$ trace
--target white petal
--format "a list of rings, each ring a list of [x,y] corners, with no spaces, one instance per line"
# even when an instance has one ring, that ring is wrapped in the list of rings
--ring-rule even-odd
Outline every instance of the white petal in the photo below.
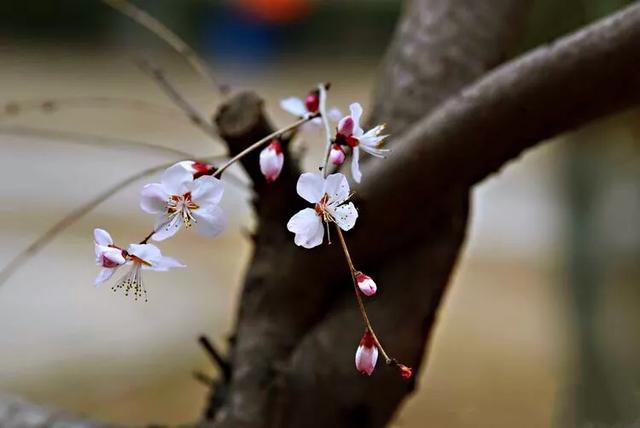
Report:
[[[94,286],[98,287],[103,283],[109,279],[110,279],[117,269],[118,268],[102,268],[96,278],[94,282]]]
[[[299,98],[295,97],[290,97],[281,100],[280,105],[282,109],[296,116],[305,117],[308,113],[304,101]]]
[[[162,185],[167,193],[171,195],[182,195],[187,192],[187,183],[193,182],[193,174],[182,166],[180,163],[177,163],[167,169],[163,174],[161,180]]]
[[[316,213],[314,209],[309,208],[305,208],[292,217],[287,224],[287,229],[291,232],[295,233],[294,243],[305,248],[312,248],[321,244],[323,240],[324,232],[323,224],[321,219]]]
[[[209,206],[205,208],[200,208],[192,211],[192,214],[196,221],[195,221],[194,226],[197,232],[202,235],[212,237],[217,236],[224,231],[226,224],[226,220],[222,209],[218,206]]]
[[[194,167],[194,162],[192,161],[182,161],[177,163],[177,165],[179,165],[192,174],[196,173],[197,171]]]
[[[99,265],[103,265],[103,258],[105,258],[109,261],[118,265],[123,265],[126,261],[122,254],[122,250],[117,248],[112,247],[102,246],[96,245],[95,252],[96,252],[97,262]]]
[[[175,215],[170,221],[163,213],[156,222],[155,231],[152,237],[153,240],[158,241],[162,241],[167,239],[175,235],[179,231],[183,224],[182,219],[180,215]]]
[[[310,203],[317,203],[321,198],[323,194],[324,179],[320,173],[303,173],[299,178],[296,189],[299,195]]]
[[[340,120],[342,116],[342,112],[338,108],[334,107],[327,112],[327,117],[330,121],[334,122],[338,122]]]
[[[113,245],[113,241],[109,233],[105,230],[99,228],[95,228],[97,229],[94,229],[94,240],[97,245],[100,245],[104,246]]]
[[[356,136],[362,135],[363,131],[360,125],[360,122],[363,110],[361,105],[358,102],[350,104],[350,108],[351,116],[353,120],[354,124],[354,128],[353,133]]]
[[[159,183],[152,183],[144,186],[140,193],[140,208],[147,213],[154,214],[160,213],[165,211],[169,197],[169,194],[164,190],[164,186]]]
[[[377,147],[388,135],[379,135],[384,129],[384,125],[378,125],[357,138],[359,143],[371,147]]]
[[[216,178],[209,176],[202,176],[194,181],[191,187],[192,199],[194,202],[201,206],[210,205],[216,205],[220,203],[224,192],[224,185],[222,181]]]
[[[337,204],[342,202],[346,200],[349,196],[350,190],[348,182],[346,178],[343,174],[339,173],[335,173],[329,175],[326,179],[321,194],[325,194],[325,193],[329,195],[329,203]]]
[[[152,244],[130,244],[127,250],[129,254],[133,255],[142,260],[153,265],[156,261],[163,257],[159,248]]]
[[[171,257],[166,256],[162,256],[158,258],[152,266],[147,266],[143,265],[142,268],[144,270],[149,270],[163,272],[167,271],[172,268],[183,267],[187,267],[177,260]]]
[[[382,158],[386,158],[388,152],[390,152],[390,149],[380,149],[372,147],[365,145],[359,145],[360,148],[367,153],[375,157]]]
[[[359,166],[359,157],[360,155],[358,146],[356,146],[352,148],[352,159],[351,170],[352,176],[355,182],[360,183],[362,176]]]
[[[336,223],[342,230],[347,231],[353,228],[355,224],[358,217],[358,212],[353,203],[349,202],[348,204],[341,205],[336,207],[329,205],[328,210]]]

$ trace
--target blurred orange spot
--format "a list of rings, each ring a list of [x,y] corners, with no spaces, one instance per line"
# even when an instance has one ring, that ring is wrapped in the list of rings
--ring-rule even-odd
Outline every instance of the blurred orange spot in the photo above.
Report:
[[[261,20],[275,22],[288,22],[293,21],[302,16],[309,10],[309,0],[236,0],[236,5],[245,12]]]

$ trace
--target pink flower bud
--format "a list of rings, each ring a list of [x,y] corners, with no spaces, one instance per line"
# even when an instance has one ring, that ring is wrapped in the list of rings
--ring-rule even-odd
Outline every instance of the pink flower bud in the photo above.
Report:
[[[369,375],[370,376],[373,372],[377,363],[378,353],[379,352],[376,346],[371,332],[367,329],[364,334],[357,349],[355,356],[355,362],[356,368],[360,373]]]
[[[375,294],[377,290],[377,286],[375,282],[367,275],[360,272],[356,272],[356,278],[358,286],[363,294],[367,296],[371,296]]]
[[[340,145],[334,144],[333,144],[330,151],[329,155],[329,159],[333,164],[338,166],[343,164],[345,160],[346,156],[346,155],[344,151]]]
[[[402,364],[399,364],[398,367],[399,368],[401,377],[405,379],[410,379],[412,376],[413,375],[412,370],[411,368]]]
[[[274,139],[266,148],[261,151],[259,158],[260,169],[263,175],[265,176],[267,183],[272,183],[277,179],[282,169],[284,161],[284,157],[279,139]]]
[[[337,132],[343,136],[348,137],[352,136],[354,128],[354,121],[352,117],[350,116],[346,116],[339,121],[338,126]]]
[[[318,90],[314,90],[309,93],[305,98],[304,102],[306,108],[309,113],[315,113],[318,111],[319,107],[320,100],[319,97],[319,92]]]

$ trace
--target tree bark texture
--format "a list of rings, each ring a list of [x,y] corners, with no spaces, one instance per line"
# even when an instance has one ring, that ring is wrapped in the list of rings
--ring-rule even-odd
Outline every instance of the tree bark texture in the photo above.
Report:
[[[370,316],[383,343],[393,356],[419,371],[443,295],[464,241],[469,213],[469,195],[472,187],[535,144],[576,128],[592,120],[637,105],[640,99],[640,5],[636,4],[571,35],[502,64],[518,33],[530,1],[415,0],[408,2],[382,66],[376,86],[371,122],[387,122],[393,135],[389,143],[393,151],[387,160],[366,162],[363,184],[355,189],[360,215],[356,228],[347,235],[356,267],[377,279],[379,294],[366,301]],[[357,375],[352,358],[364,328],[354,298],[348,269],[337,243],[308,250],[297,248],[284,224],[304,205],[294,190],[301,168],[290,155],[280,178],[267,187],[257,169],[257,158],[246,158],[243,164],[255,184],[254,205],[258,222],[253,234],[254,250],[244,281],[229,358],[231,376],[213,391],[201,425],[234,428],[292,427],[385,427],[416,384],[402,380],[396,371],[380,364],[372,377]],[[232,155],[273,130],[257,94],[236,94],[216,113],[215,122]],[[35,406],[20,402],[12,407],[14,415],[28,415]]]

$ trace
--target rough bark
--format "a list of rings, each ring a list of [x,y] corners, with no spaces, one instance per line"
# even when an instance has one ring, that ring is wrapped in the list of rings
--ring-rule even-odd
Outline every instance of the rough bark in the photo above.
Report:
[[[277,210],[278,216],[264,218],[257,206],[258,226],[255,250],[247,272],[240,304],[232,362],[234,368],[227,404],[215,415],[218,426],[281,426],[289,409],[285,409],[286,393],[290,378],[292,352],[320,321],[331,315],[333,306],[342,299],[345,290],[350,291],[349,276],[337,247],[325,247],[308,251],[291,245],[292,236],[284,227],[287,221],[300,207],[294,190],[296,177],[279,178],[277,192],[283,192],[290,206]],[[410,71],[416,80],[403,89],[431,86],[441,97],[477,76],[498,62],[503,55],[503,47],[513,43],[513,33],[519,19],[504,24],[500,18],[480,30],[464,24],[476,18],[481,22],[489,15],[486,6],[467,1],[457,3],[456,8],[465,7],[465,13],[451,13],[456,35],[447,36],[447,41],[458,46],[455,53],[466,71],[452,76],[456,83],[442,89],[442,81],[429,80],[430,67]],[[411,10],[402,17],[400,25],[412,29],[401,36],[402,42],[418,46],[421,37],[441,31],[431,20],[415,21]],[[420,47],[427,58],[419,61],[434,64],[441,60],[443,70],[451,66],[451,56],[443,41]],[[494,14],[513,17],[524,11],[529,1],[492,1]],[[452,257],[433,269],[440,274],[434,284],[436,302],[440,296],[457,252],[452,250]],[[390,111],[377,114],[393,128],[400,117],[406,118],[402,125],[414,120],[418,110],[424,111],[425,106],[414,107],[414,113]],[[362,331],[362,324],[356,320],[344,330],[350,332],[349,345],[339,344],[336,348],[347,349],[352,353]],[[410,9],[416,7],[426,11],[431,7],[452,11],[444,2],[412,1]],[[385,423],[391,416],[392,407],[396,407],[397,399],[390,399],[387,413],[377,419],[377,427]],[[492,42],[483,47],[468,41],[477,39],[479,33]],[[460,245],[461,239],[456,239],[464,230],[459,228],[450,235],[452,245]],[[458,205],[466,205],[467,188],[454,198]],[[338,360],[353,374],[352,358]],[[393,77],[383,77],[380,84],[391,89]],[[423,348],[424,339],[415,342],[418,355]],[[344,419],[331,421],[335,427],[351,421]],[[390,49],[390,58],[400,46],[397,41]],[[414,58],[413,62],[404,61],[409,69],[418,65]],[[372,275],[383,273],[372,267],[368,270]],[[431,48],[438,59],[428,57]],[[369,209],[361,205],[361,212],[367,213]],[[385,247],[393,248],[386,243],[393,241],[385,238]],[[310,390],[309,401],[316,401]],[[463,210],[457,215],[465,217],[467,213]],[[411,253],[414,249],[405,248],[404,253]],[[399,98],[393,102],[406,104]],[[351,382],[360,382],[356,375]],[[466,56],[470,58],[467,62],[460,60]],[[384,263],[393,265],[391,258]],[[293,417],[292,426],[299,422]],[[369,267],[362,262],[361,269]],[[369,226],[376,227],[372,219]],[[330,278],[332,272],[338,273]]]
[[[437,308],[464,238],[468,209],[468,194],[472,186],[536,143],[579,126],[591,120],[640,102],[640,81],[635,66],[640,58],[640,5],[636,4],[601,22],[503,66],[451,98],[420,120],[406,112],[408,118],[414,125],[395,139],[393,155],[383,162],[371,162],[364,172],[365,184],[357,189],[361,216],[355,230],[347,235],[357,267],[377,277],[381,293],[367,306],[382,339],[394,355],[418,368],[436,316]],[[235,341],[230,358],[232,374],[220,407],[212,409],[215,427],[325,426],[342,427],[380,427],[386,425],[398,406],[415,385],[402,381],[396,372],[379,367],[371,379],[356,375],[352,357],[362,329],[353,299],[346,266],[337,246],[325,246],[310,251],[297,248],[283,225],[300,206],[294,192],[298,169],[292,161],[274,186],[255,185],[257,225],[253,258],[249,265],[239,307]],[[232,153],[271,130],[255,97],[240,94],[219,114],[217,123]],[[28,412],[29,404],[19,404],[13,412]],[[381,118],[403,114],[395,111],[375,114]],[[245,121],[243,111],[255,111],[254,119]],[[250,175],[257,180],[253,167],[247,163]],[[249,103],[258,108],[234,108]],[[426,102],[421,108],[428,110],[432,107]]]
[[[435,317],[435,312],[463,238],[468,192],[471,186],[531,145],[594,119],[638,102],[638,78],[634,72],[640,37],[640,6],[633,6],[609,19],[504,66],[475,83],[414,126],[394,143],[394,154],[384,162],[373,162],[365,173],[365,184],[357,191],[362,214],[356,231],[348,235],[358,267],[379,277],[382,289],[377,301],[371,305],[371,313],[390,349],[417,366]],[[247,347],[235,349],[234,363],[243,365],[240,377],[247,377],[232,390],[230,404],[218,417],[219,426],[299,426],[314,408],[314,418],[304,426],[321,426],[331,422],[332,426],[383,426],[410,388],[381,369],[372,380],[353,377],[352,358],[361,330],[348,281],[348,273],[337,249],[329,247],[311,251],[291,250],[278,258],[277,275],[265,271],[251,301],[259,303],[240,315],[238,338]],[[413,254],[440,254],[421,263],[411,263]],[[420,301],[420,310],[407,317],[407,308]],[[600,87],[600,92],[585,94],[585,88]],[[399,280],[398,272],[416,272]],[[292,239],[280,225],[284,239]],[[448,220],[459,226],[446,228]],[[248,279],[254,274],[250,264]],[[371,391],[384,391],[383,397]],[[242,312],[247,302],[243,296]]]
[[[506,59],[519,35],[523,21],[532,2],[528,0],[495,0],[491,1],[459,0],[410,0],[405,4],[405,8],[381,67],[380,74],[375,86],[373,109],[370,119],[370,123],[387,123],[390,132],[397,133],[416,121],[463,87]]]

